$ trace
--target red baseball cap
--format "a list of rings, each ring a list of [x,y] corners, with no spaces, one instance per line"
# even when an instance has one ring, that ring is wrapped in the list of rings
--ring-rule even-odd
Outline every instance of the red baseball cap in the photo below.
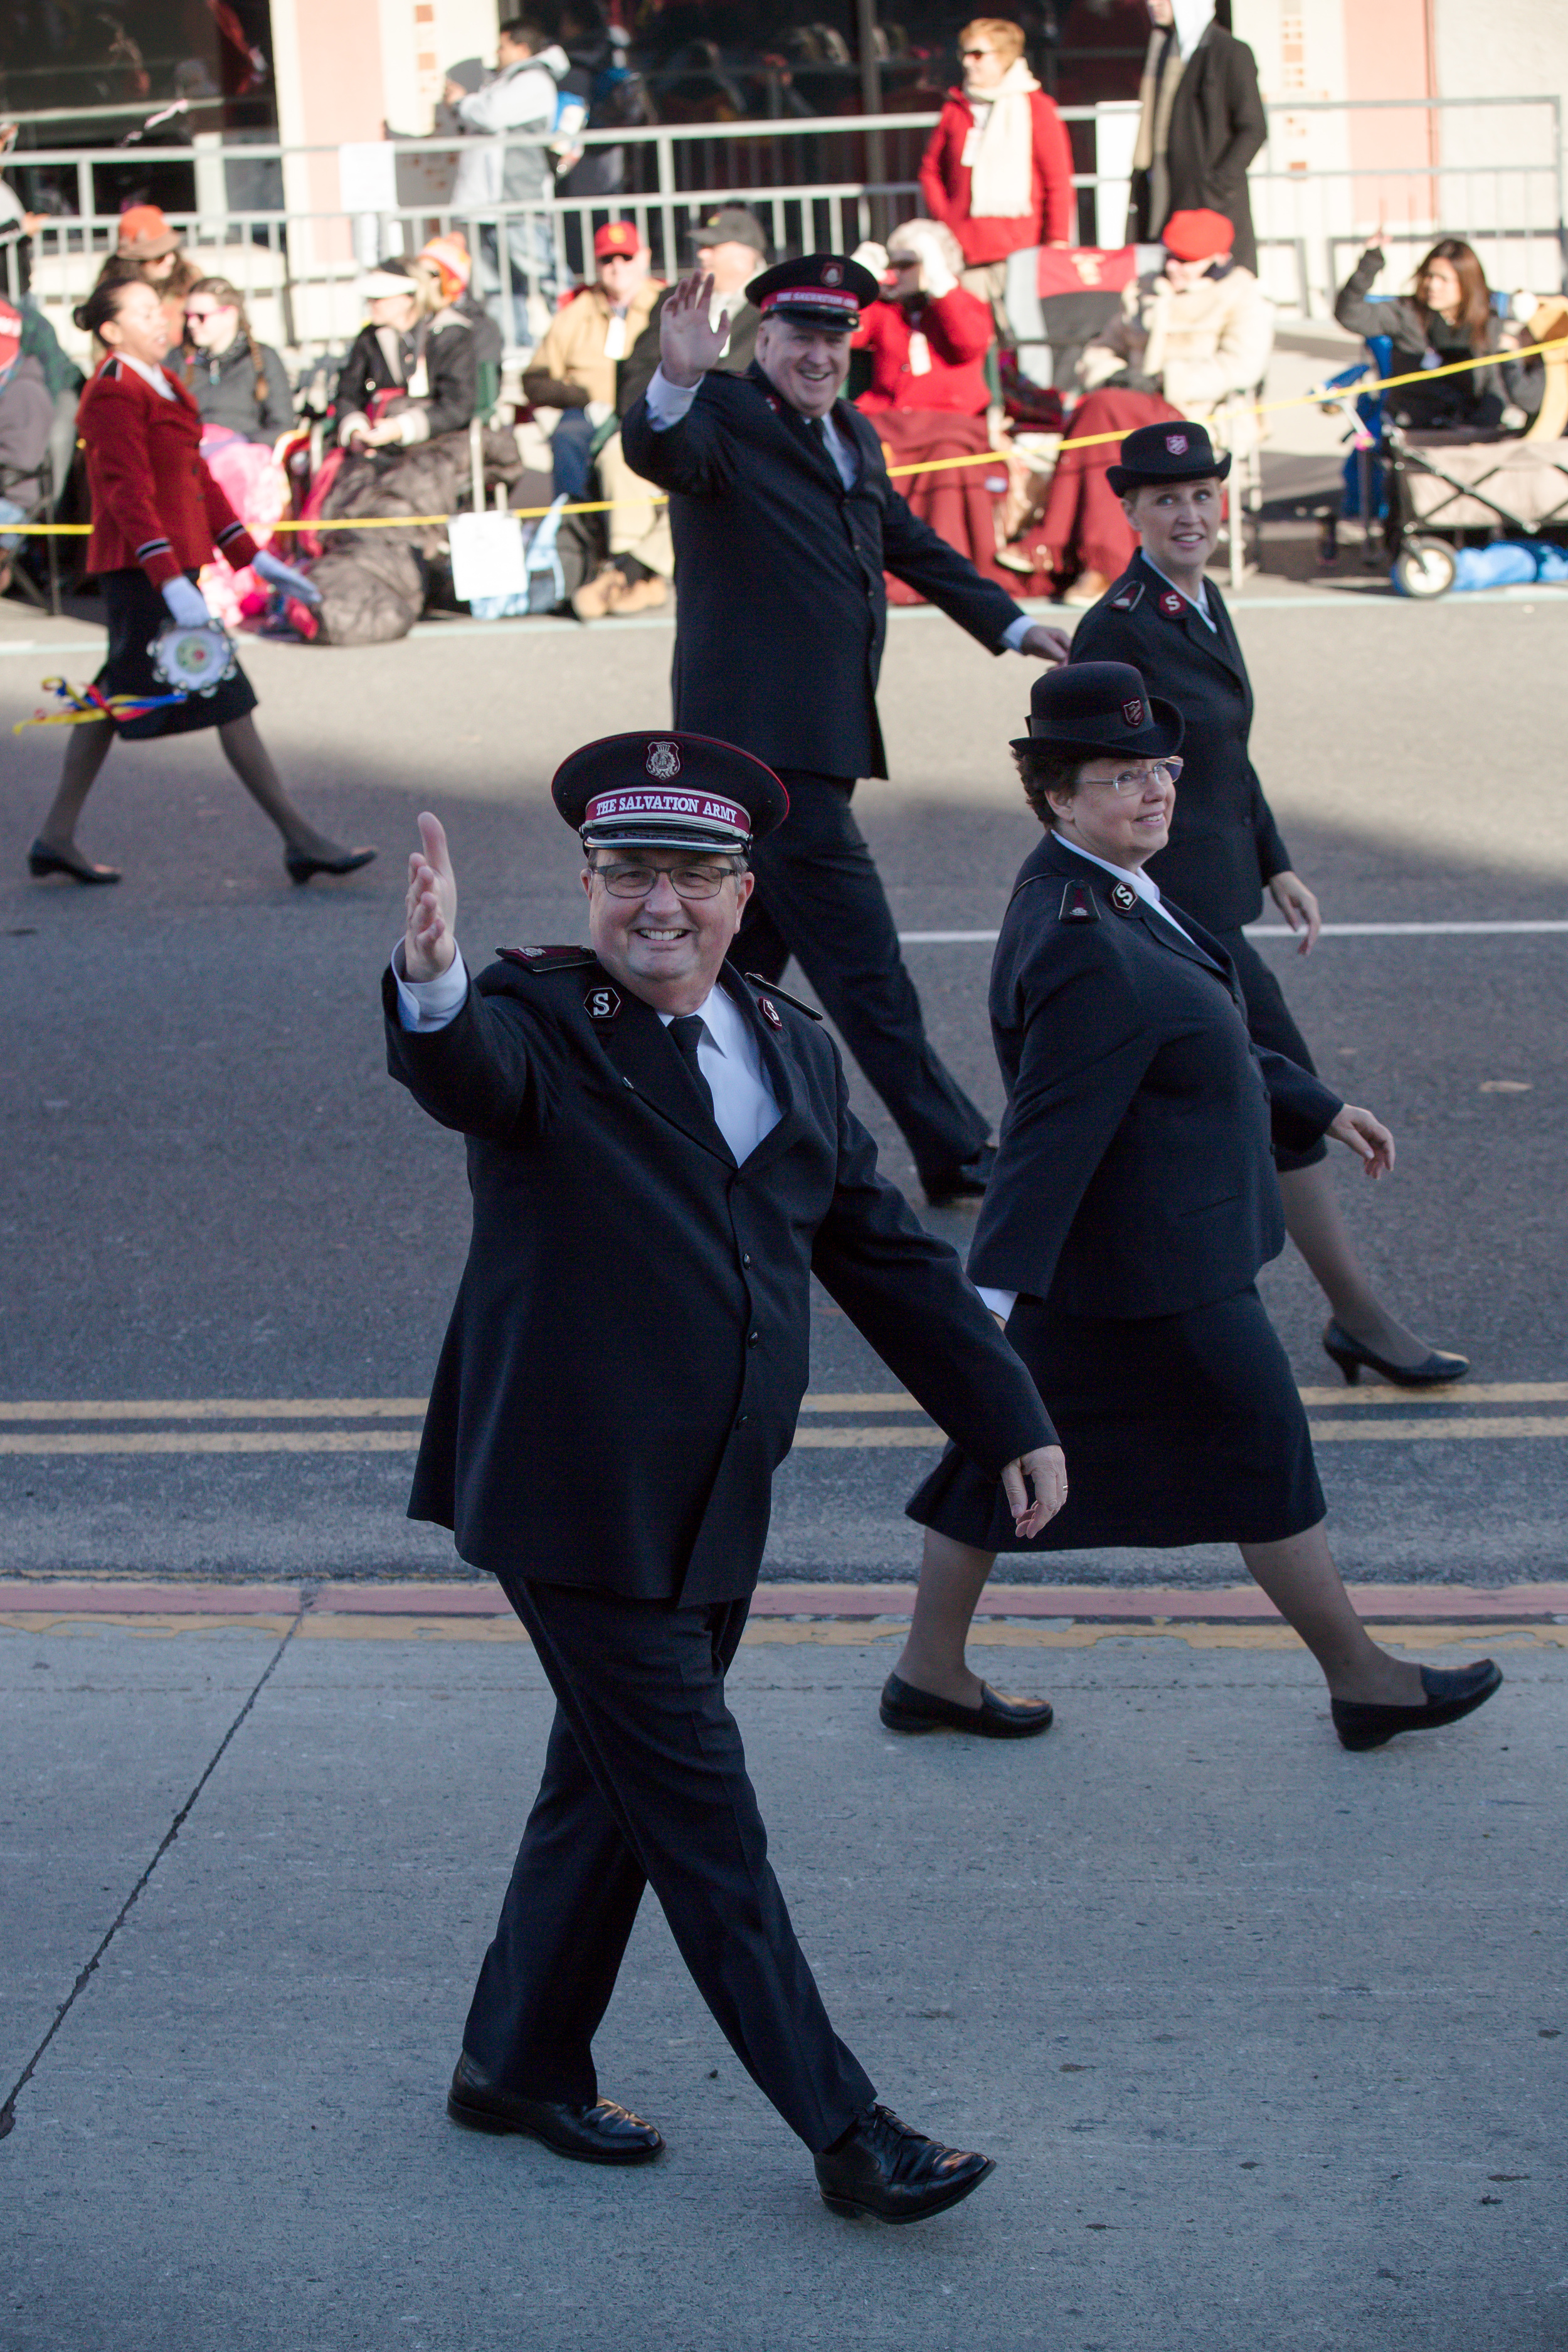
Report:
[[[1161,232],[1160,243],[1178,261],[1194,262],[1231,251],[1235,238],[1234,226],[1226,216],[1212,209],[1195,208],[1173,213]]]
[[[625,219],[601,226],[596,231],[594,239],[594,251],[596,260],[611,257],[635,257],[641,249],[641,242],[635,223]]]

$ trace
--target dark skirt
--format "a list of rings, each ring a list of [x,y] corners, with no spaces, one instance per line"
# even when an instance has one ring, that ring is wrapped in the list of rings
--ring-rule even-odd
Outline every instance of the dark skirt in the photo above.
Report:
[[[155,697],[170,691],[154,672],[148,647],[170,615],[162,594],[139,566],[109,571],[100,575],[109,629],[108,656],[94,682],[106,696]],[[138,719],[114,721],[121,736],[140,740],[221,726],[255,709],[258,698],[243,669],[238,668],[209,695],[194,694]]]
[[[1130,1321],[1072,1317],[1037,1298],[1019,1297],[1006,1330],[1047,1403],[1066,1454],[1069,1499],[1035,1539],[1019,1542],[1000,1482],[982,1474],[952,1444],[906,1507],[915,1521],[981,1551],[1006,1552],[1181,1547],[1209,1542],[1266,1542],[1284,1539],[1316,1525],[1326,1513],[1304,1411],[1284,1352],[1254,1286],[1230,1297],[1173,1316]]]
[[[1246,1004],[1249,1034],[1258,1047],[1277,1052],[1316,1075],[1316,1067],[1309,1048],[1289,1011],[1278,978],[1240,929],[1218,931],[1213,934],[1234,961]],[[1292,1150],[1277,1144],[1274,1150],[1276,1167],[1283,1173],[1320,1162],[1327,1157],[1328,1144],[1321,1139],[1304,1150]]]

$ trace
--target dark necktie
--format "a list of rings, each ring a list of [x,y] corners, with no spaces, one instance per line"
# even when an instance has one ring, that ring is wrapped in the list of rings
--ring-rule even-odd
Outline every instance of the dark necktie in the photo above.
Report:
[[[668,1024],[668,1032],[687,1066],[692,1080],[710,1118],[715,1114],[711,1091],[698,1058],[698,1045],[704,1033],[704,1024],[700,1014],[675,1017]]]

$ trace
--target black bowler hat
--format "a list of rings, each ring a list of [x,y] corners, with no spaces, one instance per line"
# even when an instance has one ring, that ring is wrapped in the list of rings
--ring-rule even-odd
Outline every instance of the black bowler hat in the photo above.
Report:
[[[773,316],[808,325],[843,328],[850,331],[858,327],[860,310],[877,302],[881,289],[876,278],[858,263],[840,256],[816,254],[780,263],[751,280],[746,289],[747,298],[764,319]]]
[[[552,778],[552,793],[558,811],[580,834],[584,848],[681,848],[705,855],[746,853],[753,840],[772,833],[788,814],[788,795],[777,776],[758,759],[727,743],[693,733],[637,731],[599,740],[570,754]]]
[[[731,242],[749,246],[765,259],[768,244],[766,233],[761,221],[747,206],[724,205],[714,208],[686,230],[687,241],[694,254],[702,249]]]
[[[1027,736],[1013,740],[1012,748],[1018,752],[1043,746],[1088,758],[1121,755],[1154,760],[1169,757],[1178,750],[1185,730],[1183,716],[1173,703],[1148,696],[1141,672],[1131,665],[1110,662],[1087,662],[1059,666],[1038,676],[1033,685]]]
[[[1121,461],[1109,467],[1107,477],[1113,494],[1120,497],[1138,488],[1207,478],[1226,479],[1231,466],[1230,455],[1216,456],[1205,426],[1177,419],[1144,426],[1126,436],[1121,444]]]

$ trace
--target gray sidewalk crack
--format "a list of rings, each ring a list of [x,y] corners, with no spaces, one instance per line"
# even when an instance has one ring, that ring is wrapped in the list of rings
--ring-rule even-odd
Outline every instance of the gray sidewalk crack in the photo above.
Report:
[[[310,1594],[302,1591],[300,1606],[263,1670],[107,1931],[79,1974],[44,2036],[0,2107],[0,2141],[13,2132],[16,2103],[47,2052],[189,1816],[205,1787],[296,1634],[310,1606]]]

